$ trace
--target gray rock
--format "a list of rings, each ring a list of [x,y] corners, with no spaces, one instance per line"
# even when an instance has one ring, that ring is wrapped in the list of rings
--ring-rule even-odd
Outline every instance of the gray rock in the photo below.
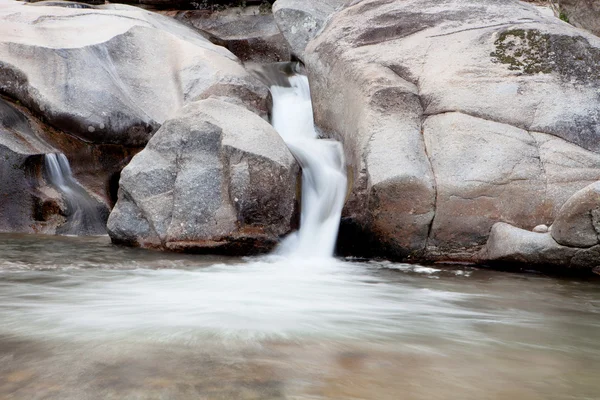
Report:
[[[533,228],[533,232],[538,233],[546,233],[550,231],[549,227],[546,225],[544,223]]]
[[[600,3],[596,0],[560,0],[559,4],[560,6],[560,11],[568,21],[570,23],[580,28],[588,30],[598,36],[600,36]]]
[[[268,63],[286,61],[290,61],[290,49],[285,39],[278,29],[272,13],[263,13],[258,5],[250,7],[235,7],[216,12],[196,11],[181,11],[172,15],[178,20],[184,22],[205,33],[211,42],[224,46],[244,62]]]
[[[550,267],[577,270],[591,270],[600,266],[600,245],[585,249],[563,246],[555,242],[550,233],[537,233],[524,230],[505,223],[498,223],[493,226],[485,248],[482,253],[482,260],[487,262],[514,263],[533,265],[541,269]]]
[[[485,259],[490,261],[514,262],[539,265],[551,264],[566,267],[570,266],[570,260],[577,254],[578,249],[571,248],[560,245],[554,241],[550,233],[536,233],[521,229],[505,223],[497,223],[492,227],[485,249]]]
[[[584,188],[573,195],[562,207],[553,225],[552,234],[553,238],[559,243],[566,246],[577,247],[591,247],[600,244],[600,181]]]
[[[55,128],[93,143],[110,143],[132,146],[144,145],[163,122],[175,115],[180,108],[190,101],[205,98],[224,87],[234,90],[244,90],[253,95],[262,112],[266,113],[267,90],[251,78],[234,55],[227,50],[213,44],[192,29],[170,18],[129,6],[111,4],[89,9],[80,9],[50,6],[34,6],[12,1],[0,0],[0,93],[20,102]]]
[[[293,158],[278,135],[268,123],[243,107],[216,99],[209,99],[188,104],[177,117],[166,122],[146,146],[122,172],[119,193],[119,199],[108,221],[109,234],[114,242],[140,246],[174,250],[197,251],[225,251],[239,253],[262,251],[273,247],[279,237],[290,230],[294,213],[297,167]]]
[[[69,234],[88,234],[84,225],[77,226],[71,216],[73,206],[61,191],[49,181],[45,165],[45,154],[63,152],[59,142],[56,146],[51,145],[52,139],[46,127],[39,123],[21,107],[11,104],[0,97],[0,232],[16,232],[53,234],[64,231],[69,224]],[[107,205],[102,203],[99,198],[83,188],[76,186],[79,198],[85,200],[87,205],[93,211],[92,215],[106,218],[108,211]],[[107,172],[111,171],[109,166]]]
[[[573,193],[600,179],[600,76],[596,67],[600,61],[600,39],[541,12],[534,6],[511,0],[444,2],[408,0],[404,1],[366,0],[354,2],[332,14],[322,30],[307,46],[303,56],[309,70],[317,126],[329,135],[342,140],[351,166],[351,195],[343,215],[347,222],[384,245],[383,253],[432,259],[470,260],[476,258],[495,222],[505,222],[530,230],[541,224],[551,225],[563,204]]]
[[[277,0],[273,6],[273,12],[276,22],[295,55],[302,59],[306,47],[309,41],[317,35],[324,25],[330,15],[350,2],[352,0]]]

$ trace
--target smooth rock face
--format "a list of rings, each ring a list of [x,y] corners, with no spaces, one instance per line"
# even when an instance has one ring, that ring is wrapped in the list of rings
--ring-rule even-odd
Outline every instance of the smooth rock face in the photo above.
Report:
[[[306,47],[309,41],[314,38],[321,29],[331,14],[351,1],[352,0],[277,0],[273,6],[273,13],[278,26],[288,42],[294,54],[302,59]]]
[[[552,233],[552,237],[559,243],[566,246],[577,247],[590,247],[600,244],[600,182],[597,182],[577,192],[563,205],[553,225]]]
[[[268,123],[243,107],[215,99],[208,99],[187,105],[177,117],[166,122],[151,140],[143,151],[136,155],[122,173],[118,201],[109,218],[108,225],[109,234],[114,242],[153,248],[193,251],[225,251],[231,253],[243,253],[261,251],[272,248],[280,236],[290,231],[294,213],[297,167],[293,158],[278,135]]]
[[[458,2],[366,0],[355,2],[332,14],[321,33],[309,43],[303,57],[309,70],[317,125],[329,134],[342,140],[353,171],[352,192],[345,210],[341,234],[344,239],[344,223],[385,246],[380,253],[408,258],[474,260],[484,245],[495,222],[504,222],[530,230],[541,224],[551,225],[563,204],[577,191],[600,179],[600,75],[597,67],[600,61],[600,39],[540,12],[536,7],[513,0],[470,0]]]
[[[592,270],[600,266],[600,245],[587,248],[581,248],[562,246],[555,241],[550,233],[537,233],[524,230],[505,223],[498,223],[493,226],[486,246],[482,253],[482,260],[494,263],[500,263],[506,266],[512,263],[526,264],[541,267],[555,267],[587,271]]]
[[[235,57],[226,49],[214,45],[190,28],[170,18],[133,7],[121,5],[98,6],[94,9],[80,9],[41,5],[29,5],[9,0],[0,0],[0,93],[24,105],[55,128],[94,143],[110,143],[131,146],[144,145],[160,125],[188,102],[208,97],[218,90],[246,91],[255,98],[256,107],[266,114],[267,89],[252,80]]]
[[[265,13],[257,6],[251,7],[236,7],[217,12],[195,11],[179,11],[173,16],[178,20],[184,22],[203,32],[207,33],[210,40],[217,44],[224,46],[244,62],[266,63],[288,61],[290,60],[290,49],[285,39],[278,29],[272,13]]]
[[[598,36],[600,36],[600,3],[596,0],[563,0],[559,1],[561,13],[562,11],[570,23],[580,28],[588,30]]]

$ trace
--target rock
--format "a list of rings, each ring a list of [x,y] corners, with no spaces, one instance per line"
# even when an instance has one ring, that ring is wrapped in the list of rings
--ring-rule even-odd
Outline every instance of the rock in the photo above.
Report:
[[[321,32],[309,43],[303,55],[310,75],[316,123],[327,134],[343,141],[351,169],[352,190],[343,217],[341,237],[345,237],[345,225],[382,245],[375,255],[434,260],[473,260],[486,242],[492,225],[501,221],[530,230],[541,224],[551,225],[566,200],[577,191],[600,179],[600,71],[600,40],[536,9],[533,5],[510,0],[473,0],[445,3],[416,1],[365,0],[351,3],[331,15]],[[278,2],[274,8],[278,24],[283,20],[277,16]]]
[[[524,264],[542,269],[549,268],[567,270],[580,270],[589,271],[600,266],[600,245],[585,249],[563,246],[554,241],[550,233],[536,233],[517,228],[505,223],[498,223],[493,226],[484,251],[482,259],[488,262],[506,264],[513,263]]]
[[[191,11],[181,11],[174,14],[174,18],[208,34],[211,41],[227,48],[241,60],[245,62],[270,63],[290,60],[290,49],[285,39],[277,27],[272,13],[265,13],[257,6],[251,7],[239,7],[229,8],[223,11],[211,12],[197,10]]]
[[[533,228],[533,232],[538,233],[546,233],[550,231],[549,227],[546,225],[544,223]]]
[[[209,97],[241,105],[265,117],[268,111],[268,89],[247,73],[237,58],[227,50],[211,43],[194,30],[170,18],[129,6],[110,4],[97,6],[59,1],[24,4],[16,1],[0,0],[0,107],[20,114],[15,127],[8,129],[5,124],[1,140],[4,147],[0,170],[4,171],[0,178],[1,190],[10,201],[1,205],[0,230],[5,231],[55,233],[64,228],[66,213],[64,199],[50,187],[45,176],[44,158],[47,153],[66,153],[75,177],[92,197],[100,203],[104,213],[116,202],[120,171],[144,145],[165,120],[171,118],[187,103]]]
[[[596,182],[575,193],[562,207],[553,225],[552,235],[555,241],[565,246],[578,247],[591,247],[600,244],[600,182]]]
[[[257,110],[266,114],[267,90],[248,75],[235,56],[225,49],[213,44],[192,29],[170,18],[129,6],[110,4],[88,9],[57,7],[38,3],[30,5],[8,0],[0,0],[0,93],[22,104],[53,127],[89,142],[117,144],[127,146],[143,146],[163,122],[173,116],[188,102],[228,90],[246,92],[253,97]]]
[[[600,3],[596,0],[560,0],[560,12],[567,21],[577,27],[588,30],[598,36],[600,36]]]
[[[261,251],[272,248],[280,236],[288,232],[293,221],[296,186],[297,166],[282,140],[268,123],[243,107],[216,99],[209,99],[188,104],[177,117],[166,122],[151,140],[143,151],[136,155],[122,173],[118,201],[109,218],[108,225],[109,234],[115,243],[173,250],[224,252],[236,254]]]
[[[330,15],[351,1],[352,0],[277,0],[273,6],[273,13],[280,30],[285,37],[295,55],[302,59],[306,47],[309,41],[314,38],[324,25]]]
[[[555,242],[549,233],[537,233],[524,230],[505,223],[496,223],[491,230],[486,247],[486,259],[491,261],[514,262],[541,265],[550,264],[565,267],[569,267],[571,258],[574,257],[578,250],[562,246]]]
[[[52,233],[64,232],[68,224],[71,228],[67,233],[74,234],[87,234],[89,226],[72,224],[73,204],[69,204],[68,197],[49,181],[45,160],[46,154],[62,152],[59,148],[52,146],[52,138],[48,133],[46,128],[20,108],[11,104],[0,98],[0,159],[2,163],[0,178],[0,232]],[[77,189],[79,194],[100,218],[108,216],[108,208],[93,194],[78,186]],[[108,166],[106,170],[109,174],[112,168]]]

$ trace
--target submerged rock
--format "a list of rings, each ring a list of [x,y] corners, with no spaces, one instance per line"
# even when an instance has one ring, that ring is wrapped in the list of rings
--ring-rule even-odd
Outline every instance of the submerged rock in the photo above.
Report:
[[[353,174],[353,187],[344,214],[341,236],[350,252],[358,240],[369,245],[356,250],[372,255],[431,260],[477,260],[480,249],[486,244],[491,228],[500,221],[530,230],[541,224],[551,225],[565,202],[579,190],[600,179],[600,76],[597,67],[600,61],[600,39],[541,12],[533,6],[512,0],[440,2],[368,0],[350,3],[330,16],[320,34],[309,43],[303,56],[308,68],[312,86],[316,123],[331,136],[342,139]]]
[[[298,170],[294,160],[281,139],[268,122],[241,106],[215,99],[208,99],[187,105],[177,117],[166,122],[151,140],[143,151],[136,155],[122,173],[118,201],[108,220],[109,234],[114,242],[138,246],[174,250],[222,252],[244,254],[272,249],[280,236],[288,232],[292,226],[296,191],[295,180]]]

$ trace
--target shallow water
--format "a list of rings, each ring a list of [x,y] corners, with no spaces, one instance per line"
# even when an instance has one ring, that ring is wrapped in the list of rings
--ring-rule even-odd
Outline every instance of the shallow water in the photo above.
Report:
[[[429,399],[597,399],[600,392],[600,282],[553,278],[530,274],[512,274],[465,267],[448,269],[384,262],[294,260],[272,257],[246,259],[169,254],[115,247],[105,238],[83,238],[0,235],[0,399]]]

